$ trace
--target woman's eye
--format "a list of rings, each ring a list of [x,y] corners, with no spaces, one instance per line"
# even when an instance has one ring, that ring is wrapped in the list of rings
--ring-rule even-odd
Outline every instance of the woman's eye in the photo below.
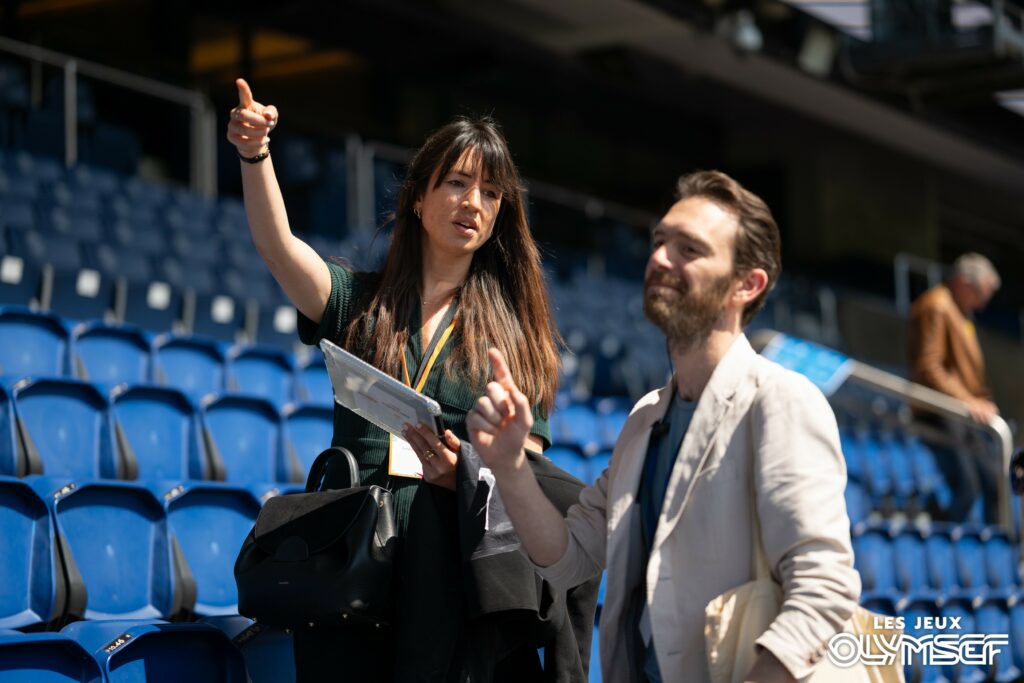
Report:
[[[463,187],[463,184],[461,180],[456,179],[452,179],[448,181],[450,185],[457,187]]]
[[[484,194],[490,198],[495,199],[499,199],[500,197],[499,193],[493,190],[486,190],[485,189]]]

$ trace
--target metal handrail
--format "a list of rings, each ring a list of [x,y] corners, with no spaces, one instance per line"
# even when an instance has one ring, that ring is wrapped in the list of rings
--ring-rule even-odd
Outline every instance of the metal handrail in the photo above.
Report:
[[[205,196],[214,196],[216,192],[216,117],[212,102],[202,93],[172,85],[86,60],[82,60],[62,53],[0,36],[0,51],[17,55],[32,61],[64,69],[65,164],[70,167],[77,163],[77,76],[83,75],[189,108],[191,116],[190,142],[191,154],[190,184],[193,190]]]
[[[1012,432],[1004,419],[998,416],[993,417],[988,424],[982,425],[972,419],[967,404],[963,401],[856,360],[851,360],[851,371],[845,383],[854,383],[902,400],[912,407],[924,410],[952,421],[972,430],[982,431],[992,437],[998,449],[998,456],[1002,463],[1002,476],[998,482],[999,522],[1011,536],[1016,536],[1011,503],[1012,497],[1009,480],[1010,466],[1014,448]],[[751,344],[760,352],[779,333],[773,330],[761,330],[751,336]]]

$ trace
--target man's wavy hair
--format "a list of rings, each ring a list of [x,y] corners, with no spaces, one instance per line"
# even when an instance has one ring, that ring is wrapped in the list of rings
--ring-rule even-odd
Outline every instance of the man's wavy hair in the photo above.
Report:
[[[398,194],[390,246],[383,270],[378,275],[374,292],[358,306],[346,336],[346,348],[353,349],[368,362],[396,377],[401,371],[401,358],[420,305],[424,228],[412,209],[429,187],[438,188],[457,161],[467,152],[479,154],[486,176],[503,194],[491,237],[474,254],[467,278],[460,289],[457,317],[459,343],[447,360],[445,367],[458,372],[479,392],[492,374],[486,351],[492,345],[504,354],[516,384],[533,403],[542,405],[545,415],[552,408],[557,390],[561,340],[553,319],[539,251],[527,222],[525,194],[520,175],[498,124],[491,118],[468,119],[460,117],[433,133],[413,157]]]
[[[781,273],[781,241],[778,227],[768,206],[761,198],[746,189],[738,182],[726,174],[716,170],[701,170],[681,176],[677,181],[676,198],[680,200],[690,197],[702,197],[714,203],[737,217],[738,225],[734,248],[734,275],[741,277],[755,268],[761,268],[767,273],[768,283],[763,292],[755,299],[747,304],[742,313],[741,324],[745,328],[763,307],[770,292],[774,287]]]

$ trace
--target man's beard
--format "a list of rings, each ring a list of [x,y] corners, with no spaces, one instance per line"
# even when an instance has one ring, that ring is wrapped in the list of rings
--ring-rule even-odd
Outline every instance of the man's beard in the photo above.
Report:
[[[644,297],[644,316],[661,329],[667,338],[670,348],[677,351],[687,351],[706,342],[725,308],[725,299],[733,281],[733,275],[724,275],[709,282],[699,291],[692,291],[683,280],[672,275],[663,273],[653,275],[645,282]],[[666,285],[675,288],[675,292],[669,293],[662,290],[655,291],[650,288],[656,284]]]

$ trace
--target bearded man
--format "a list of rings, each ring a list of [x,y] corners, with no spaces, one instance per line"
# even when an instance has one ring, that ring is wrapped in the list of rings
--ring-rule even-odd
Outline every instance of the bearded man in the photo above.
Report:
[[[497,480],[500,495],[525,550],[541,576],[558,587],[569,588],[607,571],[607,591],[600,624],[600,654],[604,680],[614,682],[707,681],[709,673],[705,644],[705,606],[717,596],[754,579],[755,544],[761,543],[773,579],[781,586],[782,610],[757,641],[758,655],[746,681],[791,681],[808,677],[854,609],[861,586],[853,561],[844,495],[846,476],[835,418],[824,396],[806,379],[756,355],[742,331],[763,304],[780,271],[780,240],[777,225],[764,202],[725,174],[713,171],[688,174],[677,181],[678,200],[655,228],[645,280],[645,314],[665,333],[675,371],[669,384],[638,401],[618,438],[610,466],[563,518],[545,498],[526,463],[524,449],[532,420],[528,399],[517,389],[499,352],[490,351],[495,377],[466,420],[472,443]]]

